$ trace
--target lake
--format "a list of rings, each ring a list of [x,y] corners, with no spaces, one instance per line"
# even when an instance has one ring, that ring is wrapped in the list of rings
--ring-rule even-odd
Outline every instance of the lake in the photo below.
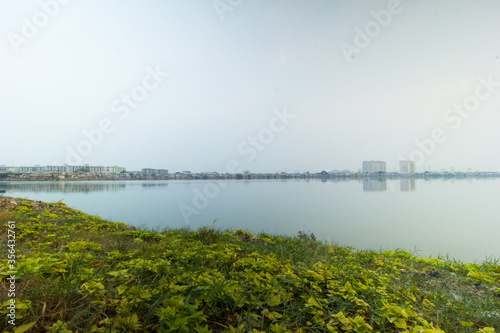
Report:
[[[500,178],[470,179],[456,179],[346,180],[227,180],[213,181],[205,180],[65,182],[0,182],[0,188],[8,191],[2,196],[21,197],[49,202],[62,201],[71,207],[106,219],[149,228],[177,227],[188,226],[192,228],[212,225],[216,228],[246,229],[254,233],[263,232],[275,234],[297,235],[298,231],[312,233],[321,240],[359,249],[388,250],[403,249],[420,256],[447,256],[465,262],[481,262],[487,258],[500,258],[500,211],[498,203],[500,196]]]

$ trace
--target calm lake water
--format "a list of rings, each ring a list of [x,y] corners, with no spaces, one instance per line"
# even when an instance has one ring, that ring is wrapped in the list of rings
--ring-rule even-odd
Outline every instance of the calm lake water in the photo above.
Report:
[[[21,197],[51,202],[60,200],[73,208],[114,221],[120,221],[131,225],[151,228],[211,225],[215,219],[215,228],[245,229],[254,233],[263,232],[276,234],[297,235],[298,231],[312,232],[321,240],[362,249],[386,250],[403,249],[420,256],[448,256],[464,262],[481,262],[487,258],[500,258],[500,211],[498,201],[500,197],[500,179],[472,179],[456,180],[435,179],[431,180],[368,180],[363,181],[281,180],[175,181],[49,182],[0,182],[0,188],[8,191],[2,196]]]

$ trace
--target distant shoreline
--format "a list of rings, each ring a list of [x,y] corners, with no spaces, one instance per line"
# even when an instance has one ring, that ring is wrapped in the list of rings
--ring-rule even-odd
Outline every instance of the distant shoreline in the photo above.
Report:
[[[43,182],[64,182],[79,181],[83,182],[90,181],[154,181],[197,180],[265,180],[278,179],[282,180],[291,179],[348,180],[363,180],[367,179],[380,180],[419,179],[473,179],[500,178],[500,172],[483,172],[465,173],[461,172],[453,173],[448,172],[440,173],[434,173],[430,172],[409,174],[393,173],[376,173],[372,174],[360,173],[324,173],[306,174],[268,173],[263,173],[255,174],[251,173],[245,174],[219,174],[213,173],[173,174],[158,176],[143,176],[105,175],[107,174],[95,175],[81,174],[51,175],[29,174],[9,175],[4,178],[0,178],[0,182],[30,181]]]

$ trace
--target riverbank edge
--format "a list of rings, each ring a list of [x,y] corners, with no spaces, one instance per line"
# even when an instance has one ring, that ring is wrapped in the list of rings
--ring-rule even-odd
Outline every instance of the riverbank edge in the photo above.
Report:
[[[101,174],[71,174],[61,175],[57,174],[47,175],[42,175],[34,173],[18,174],[12,174],[0,173],[0,181],[8,182],[23,181],[43,182],[98,181],[154,181],[197,180],[213,181],[228,180],[326,180],[344,181],[355,180],[414,180],[421,179],[425,180],[442,179],[446,180],[481,179],[495,179],[500,178],[500,172],[490,172],[458,173],[456,174],[447,172],[441,173],[415,173],[411,174],[392,172],[379,174],[375,173],[370,174],[356,172],[344,174],[345,173],[328,173],[324,171],[319,173],[296,174],[282,173],[254,173],[222,174],[213,175],[205,173],[174,174],[153,176],[151,175],[129,176],[127,177],[116,174],[111,175]]]
[[[323,331],[369,332],[373,330],[420,332],[442,332],[439,327],[451,332],[492,332],[493,327],[500,327],[500,314],[493,309],[500,307],[499,262],[486,262],[482,264],[465,264],[433,258],[417,258],[404,251],[387,251],[380,253],[326,245],[316,241],[314,235],[302,233],[295,237],[262,234],[254,235],[242,230],[214,230],[208,227],[192,230],[142,230],[117,222],[110,222],[67,207],[62,203],[44,203],[26,199],[1,197],[0,204],[3,243],[8,244],[8,220],[16,221],[17,283],[17,328],[24,324],[40,330],[57,331],[63,328],[73,333],[78,327],[72,307],[63,307],[80,299],[79,307],[88,309],[80,313],[89,330],[100,331],[133,329],[184,328],[188,331],[247,331],[265,329],[272,332]],[[7,285],[7,251],[1,250],[2,287]],[[32,284],[43,281],[50,286],[38,288]],[[8,303],[4,303],[0,312],[8,314]],[[102,310],[101,317],[94,315],[96,308]],[[160,295],[170,295],[159,304]],[[7,331],[15,328],[4,321]],[[77,269],[74,262],[77,258],[82,261]],[[475,298],[475,304],[467,306]]]

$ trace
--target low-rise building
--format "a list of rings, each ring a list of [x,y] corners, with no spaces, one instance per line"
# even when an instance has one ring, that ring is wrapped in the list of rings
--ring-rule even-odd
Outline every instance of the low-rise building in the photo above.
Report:
[[[0,172],[25,173],[29,174],[34,173],[67,173],[86,172],[98,174],[118,174],[126,170],[124,167],[112,166],[92,166],[88,165],[76,166],[67,165],[57,166],[30,166],[8,167],[4,166],[0,167]]]
[[[143,168],[142,171],[143,174],[146,175],[168,175],[168,170],[166,169],[157,169],[147,168]]]

